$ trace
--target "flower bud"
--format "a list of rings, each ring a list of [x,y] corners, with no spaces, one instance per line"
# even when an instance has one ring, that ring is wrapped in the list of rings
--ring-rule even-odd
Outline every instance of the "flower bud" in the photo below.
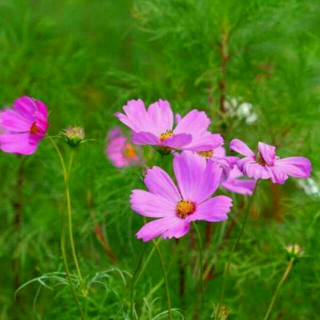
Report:
[[[300,258],[304,255],[304,252],[298,244],[291,244],[286,247],[287,255],[288,259],[291,260],[291,259],[298,260]]]
[[[70,127],[72,126],[68,127],[62,132],[62,135],[65,141],[72,147],[76,147],[84,141],[85,133],[84,134],[84,129],[80,127]]]

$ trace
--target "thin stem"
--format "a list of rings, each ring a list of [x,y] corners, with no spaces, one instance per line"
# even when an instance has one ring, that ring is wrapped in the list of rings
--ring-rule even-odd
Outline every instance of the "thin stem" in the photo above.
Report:
[[[59,148],[55,142],[51,137],[48,137],[49,139],[52,143],[59,157],[63,173],[65,186],[65,191],[67,203],[68,220],[69,228],[69,235],[73,258],[77,271],[79,278],[82,284],[83,280],[80,269],[78,261],[75,250],[72,228],[72,222],[71,201],[69,187],[69,178],[72,164],[74,155],[73,150],[70,157],[69,165],[67,170],[65,162],[62,154]]]
[[[238,236],[235,241],[230,254],[223,274],[224,278],[221,294],[219,303],[217,308],[217,312],[215,312],[215,319],[218,317],[220,310],[221,305],[223,300],[226,286],[227,275],[228,275],[233,254],[241,238],[245,228],[249,214],[252,202],[256,193],[257,187],[258,189],[259,180],[257,180],[255,188],[251,197],[250,198],[243,220],[241,228]]]
[[[67,209],[68,215],[68,219],[69,235],[71,248],[73,257],[79,278],[80,278],[81,282],[83,282],[83,280],[80,269],[75,249],[74,241],[73,236],[72,220],[71,201],[69,186],[69,180],[74,154],[72,150],[69,162],[69,166],[67,176],[67,178],[65,182],[66,191]]]
[[[264,320],[268,320],[268,319],[270,315],[274,304],[278,293],[280,289],[280,288],[286,279],[292,268],[294,263],[294,258],[291,258],[287,267],[279,283],[278,283],[277,287],[273,296],[270,304],[266,314],[264,318]]]
[[[130,319],[133,319],[134,309],[134,289],[135,285],[137,282],[137,276],[139,275],[139,271],[141,267],[143,260],[144,255],[146,247],[147,246],[145,246],[142,252],[137,266],[132,277],[131,283],[130,300]]]
[[[65,246],[65,239],[64,224],[63,211],[61,214],[61,250],[63,258],[65,268],[67,275],[68,280],[70,285],[70,290],[71,288],[72,295],[77,305],[82,319],[85,320],[85,316],[84,315],[78,298],[75,292],[75,290],[73,286],[71,277],[70,272],[67,261]]]
[[[194,221],[193,224],[197,234],[199,251],[200,269],[200,274],[201,280],[200,278],[201,286],[201,310],[203,310],[204,302],[204,286],[203,267],[203,251],[202,240],[200,232],[198,227]]]
[[[173,320],[173,316],[171,308],[171,304],[169,287],[168,282],[166,270],[162,254],[159,247],[157,242],[154,240],[152,240],[154,246],[159,256],[159,259],[162,267],[164,280],[165,284],[167,298],[168,310],[168,318],[171,320]]]

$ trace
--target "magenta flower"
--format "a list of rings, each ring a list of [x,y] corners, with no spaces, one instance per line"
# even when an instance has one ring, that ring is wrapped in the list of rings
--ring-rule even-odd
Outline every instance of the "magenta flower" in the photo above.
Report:
[[[106,154],[110,161],[117,167],[128,167],[132,165],[136,165],[139,164],[139,157],[136,149],[129,143],[127,139],[119,128],[111,129],[108,134],[107,139]]]
[[[252,179],[240,179],[243,177],[243,173],[239,170],[237,166],[235,166],[230,172],[230,173],[227,179],[221,183],[221,186],[225,189],[232,192],[245,195],[252,195],[254,189],[256,185],[256,181]]]
[[[48,112],[44,103],[27,96],[17,99],[13,104],[13,109],[6,109],[0,112],[0,149],[5,152],[10,153],[15,153],[29,155],[35,152],[39,143],[45,136],[48,129]]]
[[[148,170],[144,181],[149,191],[139,190],[133,190],[131,196],[131,208],[141,215],[157,219],[144,225],[137,234],[138,238],[144,241],[149,241],[161,234],[163,239],[175,237],[179,238],[185,235],[189,231],[191,221],[204,220],[211,222],[225,221],[232,205],[232,199],[226,196],[211,197],[218,187],[220,182],[222,169],[213,163],[191,152],[185,152],[180,155],[176,154],[174,158],[174,171],[178,186],[178,189],[168,174],[163,170],[156,166]]]
[[[218,134],[212,134],[207,131],[210,121],[206,114],[197,110],[192,110],[184,117],[177,116],[178,123],[173,129],[174,120],[174,116],[169,103],[166,101],[160,100],[150,105],[147,111],[141,99],[133,100],[128,101],[127,105],[123,107],[125,114],[119,113],[116,114],[120,121],[132,129],[133,133],[132,141],[138,145],[151,145],[161,147],[165,149],[175,149],[199,151],[203,151],[213,149],[223,141],[222,137]]]
[[[253,152],[247,145],[238,139],[233,139],[230,144],[230,149],[235,151],[245,156],[245,157],[237,161],[237,164],[240,170],[247,176],[256,180],[259,179],[271,179],[273,183],[283,184],[289,176],[300,178],[305,178],[309,177],[312,170],[311,163],[307,158],[301,157],[292,157],[281,159],[275,153],[276,147],[260,142],[258,145],[258,153],[256,156]]]

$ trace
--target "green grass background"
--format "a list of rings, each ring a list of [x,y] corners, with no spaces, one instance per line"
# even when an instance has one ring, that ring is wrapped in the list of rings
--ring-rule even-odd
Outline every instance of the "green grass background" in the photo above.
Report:
[[[141,98],[148,104],[161,98],[169,100],[175,112],[185,113],[194,108],[205,110],[212,118],[211,131],[223,133],[227,145],[231,138],[243,139],[254,149],[259,140],[276,145],[280,156],[304,155],[313,162],[313,180],[319,184],[320,44],[320,4],[315,0],[250,0],[246,1],[190,0],[55,0],[0,0],[0,106],[10,105],[18,96],[29,95],[45,102],[50,110],[50,135],[55,135],[71,124],[84,127],[87,138],[95,140],[82,145],[77,151],[70,181],[72,198],[75,241],[82,271],[89,289],[86,297],[79,297],[89,319],[129,319],[130,280],[144,247],[150,252],[152,245],[142,243],[133,236],[143,224],[142,218],[129,209],[129,195],[133,188],[144,188],[139,178],[140,168],[115,169],[104,155],[105,137],[108,130],[119,124],[113,114],[121,109],[127,100]],[[25,158],[1,153],[0,206],[0,320],[23,319],[80,319],[64,276],[58,277],[52,273],[64,271],[60,250],[60,216],[64,195],[63,179],[58,160],[49,140],[43,140],[34,155]],[[230,312],[228,319],[250,320],[263,319],[274,290],[287,264],[284,247],[290,243],[299,243],[305,252],[304,258],[297,262],[280,292],[270,319],[293,320],[320,319],[320,223],[319,196],[307,195],[294,179],[290,179],[284,186],[273,186],[268,180],[261,183],[246,230],[233,259],[224,302]],[[178,242],[174,240],[162,241],[160,245],[167,264],[173,308],[179,309],[175,319],[199,319],[198,256],[195,234],[191,232]],[[206,300],[201,319],[209,319],[218,301],[223,280],[222,273],[229,251],[239,231],[242,207],[249,199],[233,194],[234,206],[227,222],[213,225],[211,239],[205,243],[206,268],[211,270],[206,285]],[[154,255],[137,285],[135,299],[138,319],[166,319],[166,302],[159,260]],[[233,98],[252,104],[259,120],[250,125],[221,108],[221,98],[226,103]],[[104,236],[116,259],[116,264],[111,261],[96,235],[96,226],[101,226]],[[160,159],[147,149],[149,166],[159,163]],[[16,289],[29,281],[44,276],[43,282],[36,281],[23,288],[14,299]],[[21,204],[22,223],[16,224],[17,204]],[[205,242],[207,224],[199,222]],[[71,151],[60,142],[65,158]],[[24,169],[18,174],[21,162]],[[180,288],[184,278],[184,291]]]

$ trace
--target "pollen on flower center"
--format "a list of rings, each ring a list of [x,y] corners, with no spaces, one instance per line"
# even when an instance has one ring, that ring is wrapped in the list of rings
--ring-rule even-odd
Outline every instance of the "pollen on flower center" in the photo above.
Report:
[[[160,141],[163,142],[169,138],[173,137],[173,132],[172,130],[168,130],[166,131],[160,135]]]
[[[184,219],[188,217],[190,215],[194,213],[196,208],[194,203],[190,201],[184,200],[182,200],[178,202],[176,209],[176,213],[178,217]]]
[[[36,134],[40,133],[40,131],[38,127],[37,127],[35,122],[34,122],[31,127],[29,133],[32,134]]]
[[[199,155],[207,159],[210,159],[213,155],[213,150],[209,151],[211,150],[207,151],[204,151],[198,152]]]
[[[136,152],[134,147],[130,144],[126,144],[124,148],[124,149],[123,153],[125,157],[132,160],[136,158]]]

